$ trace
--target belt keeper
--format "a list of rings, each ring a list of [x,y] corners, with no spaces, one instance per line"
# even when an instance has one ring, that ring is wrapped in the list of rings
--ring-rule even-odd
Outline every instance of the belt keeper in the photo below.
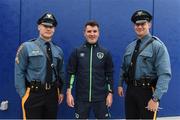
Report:
[[[51,85],[49,83],[45,83],[45,88],[46,90],[50,90],[51,89]]]

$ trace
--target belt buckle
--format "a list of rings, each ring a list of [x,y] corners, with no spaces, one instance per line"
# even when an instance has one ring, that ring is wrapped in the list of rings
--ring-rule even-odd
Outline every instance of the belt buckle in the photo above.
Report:
[[[46,83],[45,86],[45,90],[50,90],[51,89],[51,85],[48,83]]]
[[[134,86],[137,86],[137,82],[138,81],[134,80]]]

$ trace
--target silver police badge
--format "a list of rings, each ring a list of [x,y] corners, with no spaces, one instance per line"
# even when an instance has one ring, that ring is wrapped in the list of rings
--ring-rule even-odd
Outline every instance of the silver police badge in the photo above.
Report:
[[[104,57],[104,53],[100,52],[97,52],[97,55],[98,59],[102,59]]]
[[[140,10],[137,14],[139,15],[137,16],[140,16],[144,13],[141,11]]]
[[[47,17],[50,18],[53,16],[51,14],[47,14]]]

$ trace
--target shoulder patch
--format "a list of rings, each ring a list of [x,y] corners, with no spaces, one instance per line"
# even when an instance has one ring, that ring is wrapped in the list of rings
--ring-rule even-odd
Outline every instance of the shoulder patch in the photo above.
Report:
[[[24,46],[25,45],[21,44],[17,51],[15,61],[18,65],[19,63],[19,57],[18,57],[20,52]]]

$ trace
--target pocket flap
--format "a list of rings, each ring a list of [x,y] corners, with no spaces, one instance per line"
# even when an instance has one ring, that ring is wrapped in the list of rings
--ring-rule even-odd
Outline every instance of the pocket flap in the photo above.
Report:
[[[143,51],[139,54],[142,56],[148,57],[152,57],[153,54],[151,53],[153,52]]]

